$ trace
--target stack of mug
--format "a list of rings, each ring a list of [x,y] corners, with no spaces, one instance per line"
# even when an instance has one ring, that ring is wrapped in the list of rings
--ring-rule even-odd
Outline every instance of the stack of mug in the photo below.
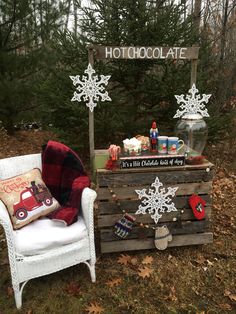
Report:
[[[176,155],[184,145],[184,142],[177,137],[158,136],[157,141],[158,139],[158,152],[159,154],[163,154]]]

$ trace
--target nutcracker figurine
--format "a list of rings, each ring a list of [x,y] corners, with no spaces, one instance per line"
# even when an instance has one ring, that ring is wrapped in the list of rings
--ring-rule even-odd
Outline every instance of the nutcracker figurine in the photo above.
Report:
[[[157,152],[157,144],[158,130],[156,124],[156,122],[154,122],[153,121],[152,126],[150,130],[150,139],[151,151],[155,152],[156,150]]]

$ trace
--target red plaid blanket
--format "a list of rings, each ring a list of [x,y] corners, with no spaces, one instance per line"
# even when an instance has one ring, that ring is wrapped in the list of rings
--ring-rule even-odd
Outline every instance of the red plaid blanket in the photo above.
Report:
[[[81,160],[75,152],[63,144],[55,141],[49,141],[42,153],[42,176],[46,185],[49,189],[53,197],[60,203],[61,207],[49,215],[49,218],[54,219],[63,220],[69,225],[77,220],[78,213],[81,207],[81,197],[83,189],[89,186],[90,182]]]

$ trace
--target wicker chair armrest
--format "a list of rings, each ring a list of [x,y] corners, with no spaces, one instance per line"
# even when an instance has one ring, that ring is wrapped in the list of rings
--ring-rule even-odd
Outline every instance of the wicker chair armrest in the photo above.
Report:
[[[0,224],[5,228],[3,229],[8,228],[11,230],[13,230],[11,221],[9,215],[5,206],[3,202],[1,200],[0,203]]]
[[[94,202],[96,198],[97,194],[95,191],[89,188],[84,188],[83,192],[82,193],[81,203],[82,215],[84,219],[86,226],[89,232],[92,230],[93,233],[94,231],[94,218],[93,216]]]
[[[90,257],[91,255],[90,261],[91,265],[95,265],[96,259],[96,255],[94,241],[94,202],[96,198],[97,194],[95,191],[89,188],[85,188],[82,193],[81,205],[82,211],[82,215],[84,219],[87,229],[89,237],[90,249]],[[94,276],[94,280],[95,282],[95,278]]]
[[[15,248],[13,234],[13,229],[11,221],[9,215],[5,206],[3,202],[1,200],[0,203],[0,223],[3,227],[8,245],[8,253],[10,261],[11,264],[11,256],[14,256],[15,254]]]

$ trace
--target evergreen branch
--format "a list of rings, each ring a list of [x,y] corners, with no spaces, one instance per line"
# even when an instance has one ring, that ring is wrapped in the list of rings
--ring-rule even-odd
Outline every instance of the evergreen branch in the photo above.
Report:
[[[25,43],[20,43],[22,44],[19,44],[13,47],[4,48],[4,51],[7,52],[14,51],[18,49],[26,46]]]
[[[4,41],[3,46],[6,46],[8,40],[11,32],[12,30],[12,28],[15,22],[16,18],[16,0],[14,0],[13,3],[13,15],[12,20],[10,25],[9,30]]]
[[[24,112],[38,108],[40,106],[37,104],[33,105],[29,106],[31,107],[21,108],[20,107],[20,112]]]
[[[11,21],[12,19],[6,21],[5,22],[0,24],[0,27],[2,27],[10,23],[11,23]]]
[[[34,74],[39,72],[41,70],[37,70],[33,69],[35,70],[30,72],[23,74],[25,75],[20,76],[19,79],[24,79]]]

